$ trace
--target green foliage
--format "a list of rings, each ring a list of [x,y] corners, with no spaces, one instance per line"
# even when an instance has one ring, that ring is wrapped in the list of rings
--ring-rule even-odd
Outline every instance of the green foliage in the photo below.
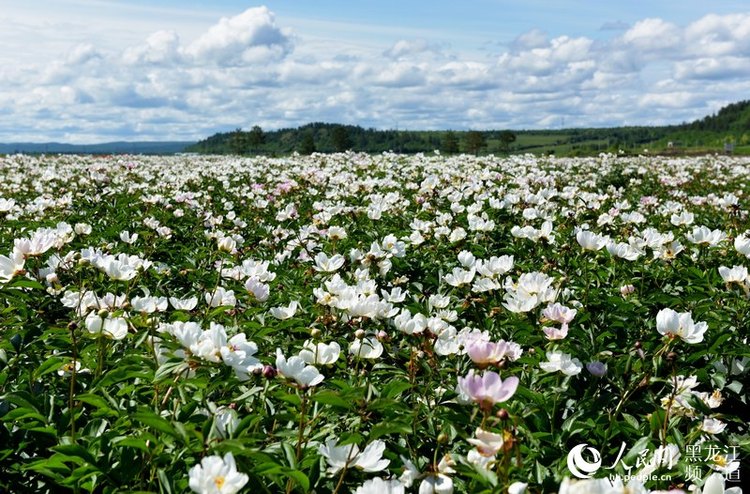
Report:
[[[725,283],[719,267],[748,266],[740,238],[750,227],[745,190],[750,171],[747,160],[723,157],[684,159],[605,156],[585,159],[370,155],[349,153],[278,159],[255,157],[4,158],[0,164],[2,206],[0,256],[24,248],[23,268],[0,281],[0,492],[189,492],[190,471],[206,459],[233,455],[238,471],[248,476],[243,492],[352,492],[369,479],[401,476],[410,461],[419,473],[408,493],[439,472],[452,480],[455,492],[504,492],[513,481],[529,482],[529,492],[556,492],[568,476],[567,453],[582,442],[598,449],[607,468],[619,455],[631,466],[663,445],[674,444],[683,455],[675,465],[658,469],[687,487],[686,467],[697,464],[707,476],[711,460],[688,461],[687,446],[736,448],[741,459],[748,455],[748,324],[750,314],[747,281]],[[276,351],[289,360],[314,344],[334,344],[342,350],[335,360],[314,365],[324,380],[309,387],[282,373]],[[457,385],[470,372],[519,378],[519,387],[509,399],[498,403],[475,403],[459,395]],[[320,449],[334,439],[337,445],[364,448],[382,441],[385,466],[371,473],[352,463],[334,474]],[[657,314],[669,307],[708,325],[702,341],[691,343],[657,331]],[[190,340],[187,323],[252,342],[259,365],[237,369],[228,363],[244,349],[238,341]],[[583,228],[640,249],[636,260],[625,260],[604,249],[585,250],[576,237]],[[466,354],[475,341],[516,342],[523,352],[516,358]],[[471,457],[479,428],[503,437],[487,468]],[[544,331],[562,327],[546,309],[554,300],[575,311],[564,338],[551,340]],[[582,366],[570,375],[542,368],[552,352],[565,352]],[[689,241],[694,225],[705,225],[729,235],[714,245]],[[124,320],[127,329],[120,340],[96,330],[97,318]],[[152,262],[124,280],[111,267],[119,258]],[[333,145],[333,127],[306,129],[314,144]],[[533,303],[529,310],[511,310],[510,297],[520,286]],[[395,318],[408,312],[425,320],[409,329]],[[272,310],[295,301],[300,305],[289,317],[275,316]],[[693,212],[693,225],[676,225],[671,214]],[[195,307],[180,308],[165,298],[197,298]],[[727,424],[724,432],[706,432],[707,417]],[[678,240],[685,249],[671,257],[659,248]],[[208,304],[220,289],[233,291],[234,299]],[[268,298],[252,293],[249,281],[267,284]],[[583,366],[596,360],[608,366],[600,377]],[[354,348],[363,342],[383,350],[375,356]],[[596,475],[629,473],[621,464]],[[667,481],[647,481],[649,489],[668,489]],[[497,267],[499,256],[514,256],[507,269]],[[341,266],[328,267],[319,255],[330,261],[340,254]],[[549,218],[553,226],[545,238],[538,232]],[[678,390],[676,382],[694,381],[694,389]],[[142,298],[166,299],[150,309]],[[125,230],[140,237],[126,242]]]

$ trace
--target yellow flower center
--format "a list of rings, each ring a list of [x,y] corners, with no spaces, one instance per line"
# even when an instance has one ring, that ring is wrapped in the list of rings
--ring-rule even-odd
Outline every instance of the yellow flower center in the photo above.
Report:
[[[728,462],[726,457],[720,454],[716,454],[713,458],[714,463],[721,467],[724,467],[728,465]]]
[[[223,476],[219,476],[214,478],[214,482],[217,488],[220,489],[222,488],[225,483],[225,477]]]

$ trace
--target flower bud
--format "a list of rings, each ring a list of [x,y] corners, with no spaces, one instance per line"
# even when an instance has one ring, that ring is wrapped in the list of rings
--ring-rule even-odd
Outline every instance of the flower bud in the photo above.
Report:
[[[360,339],[364,338],[365,334],[365,331],[361,329],[357,329],[354,334],[357,339]]]
[[[263,368],[262,373],[264,377],[268,379],[272,379],[277,375],[277,371],[276,370],[273,366],[269,365],[265,365]]]
[[[606,374],[607,370],[607,365],[598,361],[594,361],[587,364],[587,370],[593,375],[597,377],[602,377]]]
[[[320,337],[321,333],[320,329],[316,328],[312,328],[311,331],[311,336],[312,338],[316,338]]]

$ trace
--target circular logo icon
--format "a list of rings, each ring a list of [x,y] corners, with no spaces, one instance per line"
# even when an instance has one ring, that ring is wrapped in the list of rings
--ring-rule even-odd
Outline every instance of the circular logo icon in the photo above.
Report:
[[[601,467],[601,456],[598,450],[584,443],[578,445],[571,449],[567,456],[567,464],[568,468],[573,475],[578,478],[583,479],[591,478],[592,474],[596,472]],[[583,450],[585,449],[590,453],[593,458],[593,462],[590,462],[583,458]]]

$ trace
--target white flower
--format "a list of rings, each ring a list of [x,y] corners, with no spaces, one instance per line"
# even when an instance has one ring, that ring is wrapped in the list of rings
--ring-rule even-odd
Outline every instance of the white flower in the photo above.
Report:
[[[715,418],[705,417],[700,427],[702,431],[706,432],[710,434],[718,434],[724,431],[727,426],[727,424]]]
[[[337,441],[334,439],[328,439],[325,444],[320,446],[318,451],[327,461],[329,465],[328,472],[334,475],[340,470],[346,467],[354,466],[366,472],[375,472],[382,471],[390,464],[390,460],[382,459],[382,455],[385,449],[385,443],[380,440],[373,441],[361,452],[356,444],[337,446]]]
[[[656,326],[659,333],[673,337],[678,336],[688,343],[698,343],[703,341],[704,334],[707,329],[707,322],[694,323],[690,312],[678,313],[670,308],[666,308],[659,311],[656,318]]]
[[[628,243],[609,243],[606,248],[609,253],[613,256],[625,259],[625,260],[634,261],[638,259],[641,256],[642,252],[636,249]]]
[[[712,231],[708,228],[704,226],[694,227],[692,232],[685,237],[692,243],[702,245],[715,246],[726,239],[727,237],[726,233],[718,229]]]
[[[377,338],[373,337],[367,337],[360,339],[355,339],[349,346],[349,353],[353,355],[357,358],[376,359],[380,357],[384,350],[383,346]]]
[[[299,305],[297,301],[292,301],[288,306],[284,307],[275,307],[270,309],[270,313],[276,318],[281,320],[285,320],[293,317],[296,313],[297,309]]]
[[[318,449],[319,453],[325,458],[329,466],[328,471],[333,476],[342,469],[351,465],[359,453],[359,447],[355,444],[350,444],[338,447],[336,439],[328,439],[324,445],[320,445]]]
[[[458,255],[458,260],[461,265],[465,268],[470,268],[474,266],[476,262],[475,256],[469,251],[463,250]]]
[[[734,487],[725,489],[725,476],[720,473],[711,473],[706,480],[702,487],[696,490],[694,494],[742,494],[743,490],[739,487]]]
[[[580,246],[586,250],[598,251],[607,245],[608,241],[607,238],[587,230],[579,230],[576,235],[576,239]]]
[[[117,340],[122,340],[127,336],[128,330],[127,322],[124,318],[107,316],[103,318],[95,313],[91,313],[85,320],[86,327],[89,332],[93,334],[102,334],[110,338]]]
[[[75,233],[79,235],[88,235],[90,234],[92,230],[92,226],[90,224],[84,223],[79,223],[75,224],[74,229]]]
[[[342,267],[346,259],[340,254],[336,254],[329,258],[324,252],[319,252],[314,259],[316,265],[312,267],[317,271],[331,273],[336,271]]]
[[[257,345],[251,341],[247,341],[245,333],[238,333],[228,340],[229,341],[219,349],[223,362],[234,369],[236,375],[241,381],[245,381],[249,379],[249,374],[263,367],[258,359],[253,356],[257,353]]]
[[[194,309],[197,305],[198,299],[195,295],[191,297],[182,299],[174,297],[169,297],[169,301],[173,308],[177,310],[184,310],[189,311]]]
[[[339,358],[340,352],[340,347],[338,343],[334,341],[329,344],[327,344],[320,342],[317,344],[308,339],[303,345],[303,349],[299,353],[299,357],[309,364],[328,365],[332,364]]]
[[[456,287],[460,287],[464,285],[470,284],[473,280],[477,270],[473,267],[467,270],[458,267],[454,267],[451,273],[447,274],[444,278],[445,282],[450,285]]]
[[[203,458],[200,463],[189,470],[189,487],[195,492],[201,494],[234,494],[241,490],[250,478],[245,474],[238,472],[232,453],[227,453],[223,459],[218,455],[214,455]]]
[[[504,446],[504,440],[503,435],[484,430],[480,428],[477,428],[475,434],[476,438],[470,438],[466,441],[475,446],[479,454],[486,457],[494,457],[499,450]]]
[[[742,284],[748,277],[748,269],[743,266],[738,266],[736,265],[731,268],[724,266],[720,266],[718,269],[721,276],[725,283],[735,283]]]
[[[218,435],[223,438],[228,438],[233,434],[240,422],[237,412],[233,409],[225,406],[223,406],[216,409],[214,413],[214,427]]]
[[[217,246],[219,250],[224,251],[230,253],[236,252],[236,248],[237,244],[236,240],[230,236],[226,236],[221,238],[217,239]]]
[[[547,352],[547,362],[541,362],[540,367],[547,372],[554,372],[559,371],[566,375],[571,376],[579,374],[584,367],[578,358],[571,358],[571,355],[557,351],[552,352]]]
[[[738,253],[742,254],[749,258],[750,258],[750,239],[744,233],[737,236],[734,241],[734,246]]]
[[[14,250],[10,257],[0,255],[0,282],[7,283],[16,275],[22,272],[24,268],[25,260],[23,255],[19,250]]]
[[[672,214],[670,220],[672,224],[676,226],[688,225],[693,224],[694,218],[694,214],[687,211],[683,211],[679,214]]]
[[[548,319],[562,324],[569,324],[573,319],[577,313],[577,309],[571,309],[558,303],[548,305],[542,312],[542,315]]]
[[[167,308],[167,297],[156,297],[146,296],[144,297],[133,297],[131,300],[131,306],[133,311],[137,312],[150,314],[158,311],[163,313]]]
[[[355,490],[355,494],[405,494],[405,487],[396,479],[387,480],[376,477],[365,482]]]
[[[300,386],[307,387],[314,386],[322,382],[325,377],[319,373],[316,367],[309,365],[301,358],[297,356],[293,356],[288,359],[286,359],[281,350],[277,348],[276,366],[279,373],[284,377],[295,380]]]
[[[267,300],[270,294],[270,286],[260,281],[256,278],[249,278],[245,284],[245,289],[251,294],[260,302],[263,302]]]
[[[234,307],[236,304],[236,299],[233,290],[227,290],[222,287],[218,287],[212,292],[205,292],[204,297],[207,304],[211,307],[229,306]]]
[[[390,463],[390,460],[382,459],[383,452],[385,451],[385,443],[381,440],[376,440],[366,446],[364,450],[357,456],[354,462],[354,465],[366,472],[376,472],[384,470]]]
[[[419,489],[419,494],[453,494],[453,484],[452,480],[448,475],[456,472],[452,468],[455,464],[449,455],[445,455],[438,464],[436,472],[428,474],[426,478],[421,482]]]
[[[329,239],[334,240],[339,240],[347,238],[347,234],[345,230],[341,227],[335,226],[331,226],[328,230],[327,235]]]
[[[139,236],[136,232],[132,234],[129,231],[125,230],[121,232],[120,231],[119,237],[122,242],[132,245],[136,242]]]
[[[519,482],[518,481],[513,483],[508,487],[508,494],[523,494],[525,493],[529,483]]]

